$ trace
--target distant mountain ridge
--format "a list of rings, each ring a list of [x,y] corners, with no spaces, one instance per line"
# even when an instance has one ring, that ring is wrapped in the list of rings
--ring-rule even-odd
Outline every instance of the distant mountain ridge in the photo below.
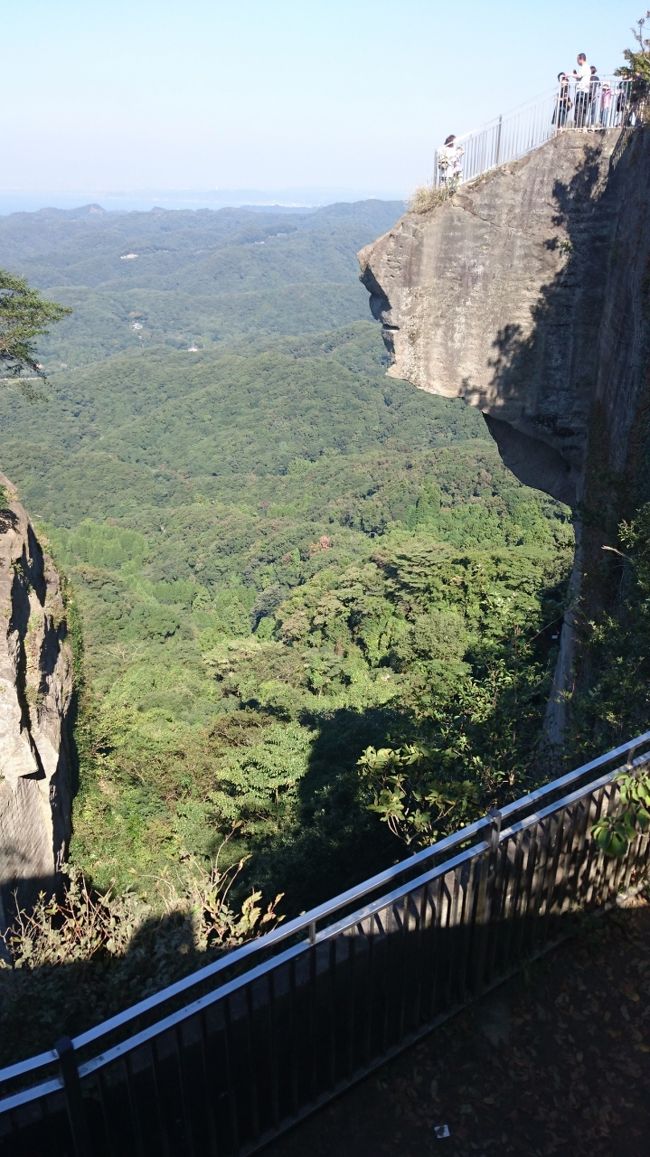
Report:
[[[367,199],[382,200],[403,200],[403,190],[367,190],[338,187],[327,188],[321,187],[307,188],[290,187],[282,189],[265,190],[253,189],[174,190],[126,190],[122,191],[88,190],[56,191],[0,190],[0,215],[23,211],[36,212],[45,206],[55,206],[66,211],[90,203],[101,204],[106,211],[148,210],[158,207],[174,210],[208,208],[214,210],[226,207],[270,207],[291,209],[320,207],[339,201],[354,202]]]
[[[368,317],[367,300],[358,278],[354,252],[371,235],[385,231],[404,208],[401,202],[367,201],[292,212],[242,208],[114,213],[93,204],[70,210],[51,209],[0,217],[0,244],[4,267],[21,275],[56,299],[73,308],[73,315],[41,345],[47,372],[155,344],[186,350],[247,333],[313,333]]]

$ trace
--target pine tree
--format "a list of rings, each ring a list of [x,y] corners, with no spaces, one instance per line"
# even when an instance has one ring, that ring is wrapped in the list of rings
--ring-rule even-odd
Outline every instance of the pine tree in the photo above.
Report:
[[[27,370],[36,376],[43,377],[42,369],[37,361],[34,340],[37,335],[47,332],[47,323],[59,321],[71,311],[67,308],[45,299],[22,278],[0,269],[0,362],[3,373],[10,377],[17,377]]]

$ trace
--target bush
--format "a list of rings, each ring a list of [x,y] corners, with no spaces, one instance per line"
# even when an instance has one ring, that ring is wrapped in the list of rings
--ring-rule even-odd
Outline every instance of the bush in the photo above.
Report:
[[[158,880],[156,908],[135,893],[95,892],[78,868],[67,867],[60,897],[41,893],[32,911],[20,910],[0,941],[0,1065],[51,1046],[61,1034],[75,1035],[198,968],[216,953],[232,948],[270,928],[281,919],[276,910],[281,896],[266,906],[257,890],[246,897],[237,909],[228,902],[229,893],[243,866],[241,861],[222,871],[217,865],[209,872],[192,861],[183,881]]]
[[[453,192],[452,188],[448,186],[443,186],[437,187],[426,185],[417,188],[410,199],[408,207],[411,212],[423,214],[429,212],[441,204],[450,199]]]

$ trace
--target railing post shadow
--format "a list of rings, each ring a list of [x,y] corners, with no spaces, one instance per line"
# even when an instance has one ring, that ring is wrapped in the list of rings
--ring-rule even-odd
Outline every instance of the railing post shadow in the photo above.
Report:
[[[78,1069],[74,1047],[70,1038],[66,1036],[61,1038],[55,1043],[54,1048],[59,1060],[60,1071],[62,1079],[67,1112],[73,1141],[75,1157],[92,1157],[89,1135]]]

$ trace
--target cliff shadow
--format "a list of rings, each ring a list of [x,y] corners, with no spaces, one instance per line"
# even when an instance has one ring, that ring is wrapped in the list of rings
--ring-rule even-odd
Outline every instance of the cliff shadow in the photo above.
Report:
[[[251,857],[236,893],[238,898],[251,883],[267,896],[284,893],[283,910],[292,915],[330,898],[406,854],[405,849],[361,800],[356,762],[365,748],[386,746],[391,736],[413,734],[418,726],[410,711],[386,705],[361,709],[341,708],[326,712],[306,712],[301,715],[300,723],[314,732],[306,770],[297,784],[294,818],[276,835],[251,839]]]
[[[562,264],[552,280],[543,285],[530,311],[532,327],[526,334],[520,324],[505,325],[495,334],[488,362],[491,372],[489,395],[495,402],[484,418],[505,463],[526,484],[543,489],[576,510],[584,463],[588,416],[597,378],[599,337],[605,302],[607,257],[610,244],[615,196],[603,180],[602,145],[588,143],[584,146],[582,162],[570,181],[555,180],[552,191],[554,231],[542,242],[545,250],[556,253]],[[500,419],[498,410],[510,408],[522,415],[516,423]]]
[[[434,754],[425,763],[421,779],[445,794],[458,795],[458,809],[439,819],[443,835],[461,823],[463,797],[475,816],[515,798],[558,772],[558,756],[539,744],[516,779],[492,782],[489,773],[472,780],[464,752],[489,752],[495,733],[510,714],[523,711],[529,691],[525,666],[519,665],[474,717],[469,709],[457,706],[458,719],[447,727],[438,719],[392,704],[356,709],[351,707],[301,714],[300,723],[314,732],[306,770],[298,782],[295,815],[279,834],[250,840],[250,858],[234,895],[239,899],[252,884],[268,898],[283,893],[282,909],[290,917],[325,901],[409,856],[424,840],[415,838],[415,823],[410,824],[411,846],[393,832],[384,818],[371,806],[377,796],[389,793],[388,777],[366,780],[357,764],[366,749],[403,748],[410,743]],[[403,801],[405,812],[415,809],[417,775],[411,784],[405,776]],[[558,645],[542,631],[536,643],[542,655]],[[539,684],[537,712],[541,721],[548,686]],[[491,660],[477,652],[471,657],[479,672]],[[433,770],[436,758],[441,768],[437,778]]]
[[[116,902],[114,912],[101,917],[90,886],[85,900],[74,881],[70,895],[58,888],[59,907],[54,906],[52,891],[41,878],[29,881],[42,898],[28,911],[16,912],[16,901],[10,927],[0,945],[0,1067],[52,1046],[59,1037],[81,1033],[216,958],[220,953],[198,947],[192,913],[180,911],[143,919]]]

